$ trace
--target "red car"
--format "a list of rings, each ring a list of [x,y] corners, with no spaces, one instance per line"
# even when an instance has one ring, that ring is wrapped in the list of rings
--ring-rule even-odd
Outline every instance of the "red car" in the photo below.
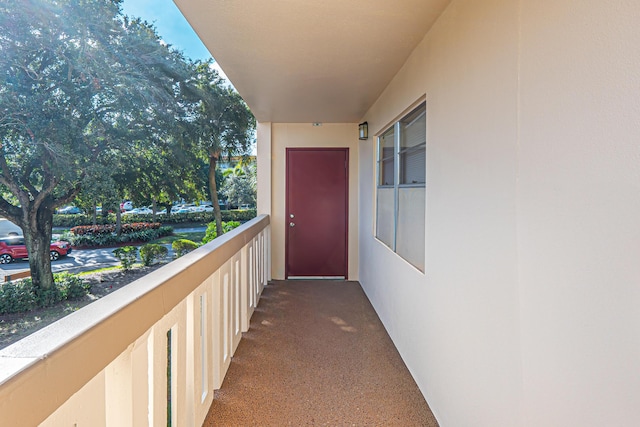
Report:
[[[0,239],[0,264],[7,264],[16,259],[24,259],[28,258],[27,249],[24,242],[24,237],[19,236]],[[50,244],[50,258],[52,262],[70,253],[72,249],[70,243],[63,241],[57,241]]]

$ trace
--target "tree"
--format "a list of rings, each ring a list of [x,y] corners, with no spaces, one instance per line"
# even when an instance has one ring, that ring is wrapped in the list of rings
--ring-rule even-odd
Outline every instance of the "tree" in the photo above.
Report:
[[[133,175],[127,182],[130,198],[137,204],[161,204],[168,208],[176,200],[181,198],[196,199],[202,199],[207,190],[207,178],[203,174],[204,164],[202,159],[193,148],[191,142],[172,137],[156,144],[151,149],[140,151],[132,156],[136,164],[132,168]]]
[[[19,225],[23,230],[29,255],[33,284],[38,288],[50,288],[54,283],[48,254],[54,208],[73,200],[90,177],[95,166],[111,168],[110,159],[123,158],[130,149],[129,142],[146,140],[150,145],[165,134],[160,128],[183,113],[175,98],[186,70],[182,57],[160,43],[157,34],[147,23],[122,18],[119,0],[5,0],[0,7],[0,193],[10,193],[10,197],[0,197],[0,213]]]
[[[208,178],[210,194],[214,210],[217,234],[221,236],[223,232],[217,184],[215,176],[218,160],[224,155],[230,156],[238,154],[246,154],[252,144],[255,126],[255,119],[242,99],[236,91],[224,85],[218,74],[211,66],[211,62],[195,62],[193,66],[192,76],[187,82],[189,89],[189,98],[192,103],[191,116],[187,118],[186,124],[191,136],[199,148],[203,156],[208,160],[209,166]]]
[[[241,168],[234,168],[232,173],[227,175],[222,189],[222,193],[230,205],[239,206],[245,204],[255,206],[256,202],[256,186],[257,182],[256,177],[256,170],[255,165],[251,165]]]

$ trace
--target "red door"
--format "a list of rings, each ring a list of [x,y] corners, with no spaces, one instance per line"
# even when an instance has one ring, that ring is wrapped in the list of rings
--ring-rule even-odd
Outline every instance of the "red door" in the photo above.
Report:
[[[348,149],[344,148],[311,149],[303,148],[288,148],[287,152],[286,179],[286,266],[285,270],[286,277],[347,277],[348,205]]]

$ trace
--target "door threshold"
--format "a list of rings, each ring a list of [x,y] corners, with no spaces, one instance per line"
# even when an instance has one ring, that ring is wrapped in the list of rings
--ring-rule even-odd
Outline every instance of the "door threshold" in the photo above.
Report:
[[[287,280],[346,280],[346,276],[289,276],[288,275]]]

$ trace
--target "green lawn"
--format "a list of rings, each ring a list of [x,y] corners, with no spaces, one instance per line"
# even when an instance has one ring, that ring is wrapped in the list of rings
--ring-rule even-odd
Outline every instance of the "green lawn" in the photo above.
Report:
[[[199,232],[181,232],[174,230],[174,232],[172,235],[163,237],[159,239],[153,241],[150,243],[163,244],[170,244],[174,241],[180,239],[185,239],[190,240],[197,243],[201,243],[202,239],[205,235],[205,231]]]

